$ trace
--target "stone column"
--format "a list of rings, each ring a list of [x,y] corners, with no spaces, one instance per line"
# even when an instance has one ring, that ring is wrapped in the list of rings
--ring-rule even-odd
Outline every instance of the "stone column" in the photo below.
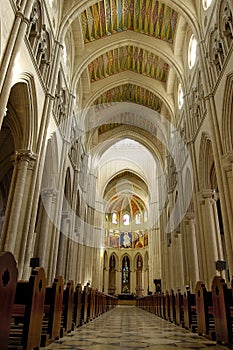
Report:
[[[109,277],[109,267],[105,267],[104,270],[104,292],[107,293],[108,293]]]
[[[185,218],[184,221],[184,231],[186,246],[187,271],[188,276],[187,274],[188,279],[185,282],[185,284],[189,285],[191,292],[194,292],[196,283],[200,278],[199,274],[198,257],[195,226],[195,220],[194,213],[188,213]]]
[[[51,284],[55,276],[54,268],[55,262],[55,240],[56,232],[55,219],[55,215],[57,203],[57,194],[58,196],[57,190],[53,189],[52,191],[53,197],[52,195],[51,212],[51,216],[50,218],[48,231],[50,235],[49,249],[49,253],[45,256],[45,264],[47,267],[47,282]]]
[[[26,191],[26,187],[30,188],[30,184],[27,183],[28,176],[28,172],[31,171],[30,166],[31,162],[34,162],[36,158],[31,151],[27,150],[21,150],[16,153],[16,159],[12,179],[10,193],[9,197],[10,201],[7,206],[6,214],[6,218],[3,229],[2,240],[2,245],[1,249],[7,251],[11,251],[15,256],[16,260],[18,260],[21,246],[21,242],[22,232],[19,232],[19,228],[20,226],[23,230],[22,217],[24,222],[27,213],[26,208],[27,196],[25,196]]]
[[[40,231],[39,236],[40,234],[38,245],[38,255],[40,259],[40,265],[44,267],[46,272],[47,272],[47,267],[45,263],[46,257],[50,255],[49,249],[48,248],[48,244],[51,240],[49,229],[51,217],[51,213],[53,196],[53,190],[51,189],[43,189],[41,195],[43,206],[42,222],[41,223]]]
[[[231,227],[231,231],[227,231],[224,226],[224,236],[226,244],[227,261],[232,275],[233,267],[233,238],[232,234],[233,220],[233,199],[232,201],[233,195],[233,151],[232,151],[225,154],[222,159],[222,165],[226,174],[227,182],[227,190],[226,197],[228,210],[229,226]],[[222,206],[221,204],[221,209],[223,210]]]
[[[212,279],[217,274],[216,267],[216,261],[220,259],[219,252],[218,240],[216,240],[216,231],[217,229],[214,214],[214,208],[215,202],[213,199],[213,190],[204,190],[200,193],[201,197],[201,209],[202,213],[203,231],[204,235],[203,236],[203,254],[205,254],[207,271],[207,274],[205,282],[207,287],[207,289],[211,289]]]
[[[63,213],[61,221],[60,239],[59,242],[59,248],[57,260],[57,269],[56,273],[59,275],[62,275],[64,279],[66,278],[65,273],[66,264],[67,244],[68,236],[67,238],[68,224],[69,220],[68,215]]]

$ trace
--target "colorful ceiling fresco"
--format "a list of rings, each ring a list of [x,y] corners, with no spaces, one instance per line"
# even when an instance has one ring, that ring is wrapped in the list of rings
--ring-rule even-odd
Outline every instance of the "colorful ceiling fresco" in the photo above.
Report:
[[[90,81],[94,82],[103,78],[128,70],[138,73],[163,82],[166,82],[168,74],[169,69],[169,65],[163,61],[160,57],[146,50],[133,46],[125,46],[110,51],[100,56],[90,63],[88,67],[89,71]]]
[[[118,195],[113,197],[111,201],[111,205],[109,207],[108,211],[109,213],[118,212],[118,213],[123,212],[129,212],[133,217],[136,212],[140,211],[141,213],[145,209],[145,205],[139,197],[135,195],[129,195],[121,194],[123,195]]]
[[[111,89],[102,94],[94,103],[96,106],[96,110],[100,110],[107,105],[111,105],[111,103],[118,102],[132,102],[151,108],[157,112],[161,112],[161,106],[162,102],[158,97],[148,90],[142,87],[136,85],[130,84],[126,84],[124,85],[118,86]]]
[[[85,43],[99,39],[126,30],[130,30],[148,35],[172,43],[174,39],[174,35],[178,16],[177,12],[172,9],[168,6],[159,1],[153,0],[102,0],[97,2],[82,12],[80,16],[83,32],[84,41]]]

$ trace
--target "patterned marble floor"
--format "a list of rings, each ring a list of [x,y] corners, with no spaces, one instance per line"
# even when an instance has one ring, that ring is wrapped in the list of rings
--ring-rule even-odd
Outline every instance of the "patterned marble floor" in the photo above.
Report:
[[[197,349],[205,349],[205,348],[218,350],[226,348],[206,339],[172,324],[140,309],[132,306],[119,306],[114,309],[104,314],[100,317],[72,332],[71,335],[62,338],[60,342],[54,343],[44,349],[63,350],[69,349],[82,350],[137,350],[141,349],[154,350]]]

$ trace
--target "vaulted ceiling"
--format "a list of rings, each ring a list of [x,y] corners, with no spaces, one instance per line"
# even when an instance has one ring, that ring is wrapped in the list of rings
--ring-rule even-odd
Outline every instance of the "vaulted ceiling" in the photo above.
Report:
[[[150,108],[156,117],[164,113],[166,118],[170,120],[174,117],[176,108],[175,92],[176,84],[184,80],[183,47],[187,23],[189,23],[189,28],[194,29],[193,25],[195,16],[194,0],[97,0],[86,0],[80,1],[68,0],[66,4],[70,1],[70,19],[67,15],[67,23],[72,23],[73,38],[76,43],[74,69],[74,82],[84,93],[82,97],[82,108],[85,109],[90,106],[95,106],[96,118],[100,115],[103,108],[107,108],[117,102],[129,102]],[[138,129],[139,134],[150,142],[155,142],[154,149],[158,147],[160,155],[164,154],[164,149],[158,138],[153,141],[155,127],[151,121],[145,121],[142,127],[135,124],[133,112],[129,124]],[[108,121],[102,124],[98,124],[98,139],[97,143],[115,132],[115,137],[118,138],[124,123],[124,118],[119,122],[110,117]],[[113,202],[116,206],[122,204],[125,200],[117,195]],[[148,140],[148,133],[152,134],[152,138]],[[93,136],[93,143],[96,147],[96,142]],[[103,145],[103,152],[107,148]],[[149,129],[144,127],[149,124]]]
[[[83,2],[82,10],[79,14],[80,35],[75,37],[83,41],[83,54],[79,55],[87,64],[86,76],[89,81],[89,96],[93,93],[94,99],[89,98],[92,104],[99,104],[126,101],[134,102],[160,112],[165,99],[171,99],[175,73],[179,68],[176,61],[173,66],[172,61],[175,56],[175,46],[177,28],[180,14],[174,9],[161,1],[153,0],[101,0]],[[154,92],[159,89],[160,94]],[[127,72],[131,73],[131,77]],[[171,110],[171,102],[169,106]]]
[[[173,42],[177,19],[177,12],[172,9],[168,6],[159,1],[153,0],[101,0],[89,7],[81,13],[81,20],[82,24],[84,41],[87,42],[100,39],[106,36],[112,35],[125,30],[130,30],[138,32],[170,42]]]

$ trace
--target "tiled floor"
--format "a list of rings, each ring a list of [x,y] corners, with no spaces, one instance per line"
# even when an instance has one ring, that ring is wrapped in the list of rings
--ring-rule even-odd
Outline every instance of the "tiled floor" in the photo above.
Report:
[[[61,343],[53,343],[45,349],[61,350],[65,349],[86,350],[137,350],[141,349],[156,350],[191,349],[203,349],[205,348],[218,350],[227,348],[221,346],[212,341],[206,339],[172,324],[138,308],[130,306],[118,306],[113,310],[109,311],[93,321],[77,329],[68,336],[61,339]]]

